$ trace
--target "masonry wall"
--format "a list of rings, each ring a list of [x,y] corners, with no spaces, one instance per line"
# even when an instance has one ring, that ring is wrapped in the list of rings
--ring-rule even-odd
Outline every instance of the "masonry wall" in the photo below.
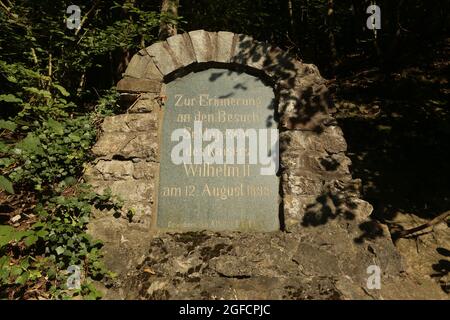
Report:
[[[350,161],[345,155],[347,146],[342,132],[331,115],[334,109],[324,80],[314,65],[305,64],[279,49],[266,43],[256,41],[250,37],[228,32],[208,32],[199,30],[174,36],[140,51],[134,56],[117,88],[121,93],[121,100],[128,108],[127,113],[107,118],[102,125],[102,134],[93,149],[96,159],[85,172],[86,180],[102,193],[107,187],[124,200],[125,208],[131,210],[133,216],[131,220],[124,214],[120,217],[112,217],[108,213],[96,212],[96,218],[90,225],[91,232],[105,241],[107,248],[125,255],[132,255],[128,261],[132,261],[139,254],[137,248],[149,238],[157,215],[155,202],[158,192],[159,150],[161,114],[165,99],[165,84],[188,72],[211,66],[238,69],[256,74],[272,81],[279,107],[275,111],[280,123],[280,169],[281,183],[280,192],[283,200],[280,217],[282,228],[286,230],[304,221],[306,211],[318,205],[329,205],[334,210],[345,210],[346,201],[332,200],[324,204],[318,203],[318,199],[325,194],[346,189],[346,197],[357,197],[357,182],[352,179],[349,170]],[[364,212],[370,215],[371,209],[367,208]]]

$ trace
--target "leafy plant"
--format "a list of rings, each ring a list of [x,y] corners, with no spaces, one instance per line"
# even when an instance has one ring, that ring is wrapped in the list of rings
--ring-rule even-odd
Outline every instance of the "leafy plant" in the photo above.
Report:
[[[52,197],[36,206],[35,213],[39,218],[29,229],[21,231],[9,226],[0,226],[0,252],[2,256],[0,260],[0,291],[12,294],[11,298],[15,297],[15,293],[19,291],[25,295],[32,294],[32,288],[36,285],[35,281],[38,280],[40,286],[45,288],[41,294],[48,295],[47,298],[66,298],[78,295],[85,295],[96,298],[98,293],[90,283],[94,280],[114,277],[114,275],[105,268],[101,259],[101,242],[94,240],[85,230],[91,213],[94,208],[108,208],[112,210],[120,210],[121,206],[120,202],[115,201],[111,194],[107,192],[103,195],[99,195],[91,191],[88,185],[81,184],[70,187],[70,195],[62,195]],[[79,266],[84,273],[84,279],[82,287],[78,290],[68,291],[66,287],[68,276],[67,270],[70,266]],[[60,183],[59,188],[65,188],[67,183]],[[65,194],[69,191],[66,187]]]

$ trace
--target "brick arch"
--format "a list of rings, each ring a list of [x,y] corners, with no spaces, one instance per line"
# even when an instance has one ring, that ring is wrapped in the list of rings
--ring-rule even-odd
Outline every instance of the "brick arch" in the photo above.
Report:
[[[108,187],[125,201],[125,208],[133,208],[135,215],[131,223],[106,217],[104,223],[97,220],[92,223],[93,233],[105,240],[112,237],[101,233],[117,230],[118,234],[127,235],[140,243],[155,225],[159,167],[159,152],[161,108],[164,103],[165,84],[193,70],[218,66],[231,69],[236,68],[270,79],[277,99],[280,134],[280,192],[282,200],[280,215],[281,228],[287,230],[304,221],[305,212],[314,205],[323,205],[316,200],[331,188],[338,189],[353,182],[349,170],[350,161],[345,155],[347,146],[341,130],[330,113],[334,108],[323,78],[315,65],[303,63],[282,50],[267,43],[258,41],[248,36],[229,32],[210,32],[198,30],[173,36],[139,51],[132,58],[123,77],[117,85],[122,101],[128,108],[127,113],[106,118],[102,126],[103,132],[92,151],[97,158],[86,172],[86,180],[101,192]]]

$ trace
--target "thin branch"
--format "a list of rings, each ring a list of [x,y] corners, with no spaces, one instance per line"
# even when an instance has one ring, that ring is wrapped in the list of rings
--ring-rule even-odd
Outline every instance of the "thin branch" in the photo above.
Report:
[[[11,12],[11,8],[6,6],[1,0],[0,1],[0,6],[3,11],[11,18],[10,22],[24,28],[25,28],[28,32],[30,28],[31,27],[21,22],[18,15]]]
[[[169,37],[177,34],[177,27],[176,23],[172,23],[171,21],[165,21],[165,19],[170,18],[170,19],[177,18],[178,14],[179,0],[163,0],[161,8],[161,15],[165,16],[160,25],[159,36],[159,40],[164,40]]]
[[[100,3],[100,0],[96,0],[93,5],[88,11],[84,17],[82,19],[78,28],[76,29],[75,34],[76,35],[78,35],[79,31],[80,31],[87,20],[97,7]]]
[[[48,84],[49,88],[52,82],[53,69],[52,60],[52,55],[50,52],[49,57],[48,69],[48,73],[49,79]]]
[[[403,238],[409,235],[425,229],[433,226],[445,221],[446,218],[450,216],[450,210],[441,214],[430,221],[417,227],[416,227],[406,230],[399,231],[395,233],[395,237],[398,238]]]

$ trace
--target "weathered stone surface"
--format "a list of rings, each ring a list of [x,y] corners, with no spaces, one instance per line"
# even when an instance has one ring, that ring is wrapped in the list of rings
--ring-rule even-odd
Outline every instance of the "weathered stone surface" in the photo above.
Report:
[[[340,127],[336,126],[327,126],[322,134],[321,139],[322,144],[325,151],[331,154],[343,152],[347,151],[347,144],[344,138],[343,133]],[[316,143],[316,149],[320,148]]]
[[[413,279],[403,277],[404,265],[394,246],[382,237],[364,239],[360,244],[354,240],[361,236],[361,231],[357,222],[338,217],[324,225],[306,228],[296,228],[290,233],[253,234],[198,232],[167,234],[156,236],[149,245],[149,251],[140,266],[130,274],[122,285],[122,292],[112,296],[130,299],[381,299],[386,296],[424,298],[444,298],[437,291],[430,292],[426,287],[416,289],[414,296],[402,290],[413,286]],[[382,270],[382,283],[381,290],[367,290],[367,269],[375,260]]]
[[[108,160],[99,160],[95,165],[88,168],[85,174],[89,181],[94,180],[101,180],[108,181],[121,180],[144,179],[150,180],[155,178],[158,169],[158,165],[152,162],[142,161],[136,163],[132,161]]]
[[[294,65],[292,61],[294,61],[288,55],[288,54],[279,48],[274,46],[270,46],[267,51],[265,56],[264,67],[264,71],[269,75],[276,79],[278,83],[282,82],[282,83],[295,78],[296,74],[293,68]]]
[[[160,81],[164,80],[163,79],[163,75],[156,65],[152,59],[151,58],[145,68],[145,71],[143,75],[143,78],[150,79],[154,79]]]
[[[196,62],[196,58],[194,50],[190,39],[187,34],[179,34],[168,38],[167,41],[170,47],[176,58],[182,65],[186,66]]]
[[[109,270],[113,270],[125,278],[128,271],[134,269],[142,260],[148,250],[148,243],[151,241],[152,235],[148,230],[149,223],[142,223],[138,224],[130,222],[126,219],[122,217],[115,218],[111,213],[104,213],[92,219],[88,226],[88,233],[94,236],[98,239],[102,240],[103,244],[102,251],[104,255],[105,263]],[[150,216],[146,219],[150,220]]]
[[[128,112],[131,113],[149,113],[154,112],[156,113],[160,111],[161,106],[160,104],[161,98],[159,94],[149,93],[148,94],[144,94],[134,101],[134,103],[129,107]]]
[[[158,68],[164,76],[169,74],[182,66],[182,62],[178,61],[174,53],[167,42],[158,42],[146,48],[148,53],[155,63]]]
[[[129,202],[145,202],[147,201],[151,204],[154,200],[153,196],[154,186],[154,181],[150,180],[130,180],[104,181],[94,180],[89,183],[99,192],[102,193],[108,188],[112,189],[111,190],[112,194],[116,195]]]
[[[88,182],[95,180],[127,180],[132,179],[134,170],[134,163],[131,161],[105,160],[99,160],[94,166],[90,166],[86,169],[85,176]]]
[[[139,53],[136,53],[132,58],[129,64],[128,65],[124,75],[129,76],[135,78],[142,78],[144,75],[146,68],[147,64],[151,61],[150,57],[146,54],[143,55]]]
[[[158,115],[154,113],[138,114],[130,114],[125,114],[113,116],[105,118],[105,119],[102,125],[102,130],[107,133],[112,132],[130,132],[147,131],[158,130]]]
[[[214,52],[213,41],[210,36],[210,33],[203,30],[198,30],[189,32],[190,39],[194,50],[197,62],[208,62],[213,60],[214,56]]]
[[[325,181],[334,179],[349,180],[351,176],[349,168],[351,164],[351,160],[342,153],[334,154],[323,153],[315,151],[311,151],[284,151],[280,160],[280,164],[284,171],[292,175],[302,175],[303,172],[309,172],[318,175]]]
[[[290,172],[284,172],[282,175],[282,187],[284,195],[300,195],[298,196],[307,195],[317,195],[321,193],[323,189],[323,183],[319,176],[307,172],[303,172],[300,174],[293,174]]]
[[[133,178],[136,179],[146,179],[154,181],[157,175],[159,168],[159,164],[156,164],[152,162],[143,161],[139,161],[134,163],[134,167]]]
[[[344,152],[347,150],[347,145],[341,129],[336,126],[326,126],[323,132],[318,133],[309,131],[285,131],[280,134],[280,146],[281,150],[303,152],[307,150],[322,152],[326,152],[331,154],[335,153]]]
[[[225,63],[230,62],[233,49],[233,42],[234,34],[230,32],[227,32],[221,31],[217,33],[217,46],[216,55],[214,60],[218,62],[222,62]]]
[[[323,130],[325,126],[329,125],[333,120],[329,112],[329,108],[333,106],[326,88],[313,82],[307,82],[304,86],[298,87],[292,87],[288,89],[281,89],[280,92],[279,106],[278,110],[281,115],[280,124],[281,122],[282,127],[292,130],[304,130],[319,131]]]
[[[135,54],[128,65],[124,75],[134,78],[140,78],[151,79],[155,80],[162,81],[163,76],[154,63],[148,54],[144,49]]]
[[[146,92],[159,93],[161,88],[161,83],[159,80],[141,79],[133,78],[129,77],[125,77],[119,81],[117,85],[117,90],[124,92]]]
[[[92,151],[96,156],[109,158],[111,159],[115,156],[119,156],[125,158],[140,158],[158,162],[158,146],[159,142],[157,137],[157,133],[149,131],[150,132],[123,133],[125,132],[112,132],[104,133],[93,147]]]
[[[100,192],[110,187],[114,193],[125,198],[125,211],[118,216],[98,211],[88,228],[91,233],[105,242],[107,266],[120,274],[112,288],[107,291],[106,298],[171,299],[362,299],[403,298],[443,298],[428,279],[415,280],[406,275],[402,259],[392,243],[387,227],[370,219],[373,206],[359,198],[360,181],[352,179],[349,170],[350,161],[345,155],[347,146],[341,130],[330,115],[334,107],[323,79],[316,66],[302,63],[280,49],[254,40],[250,37],[225,32],[211,33],[200,30],[170,38],[165,42],[153,45],[133,58],[124,78],[118,85],[118,91],[130,92],[130,114],[106,119],[103,125],[104,132],[93,150],[99,159],[86,171],[86,179]],[[281,163],[282,224],[283,230],[269,233],[195,232],[153,235],[152,230],[157,189],[159,152],[158,123],[159,110],[166,94],[161,78],[183,66],[211,61],[239,64],[263,71],[276,82],[274,89],[279,99],[278,109],[284,131],[280,137]],[[381,290],[367,290],[367,266],[377,264],[383,273]],[[410,250],[416,250],[416,243],[410,243]],[[126,214],[129,209],[133,217]]]
[[[233,54],[231,61],[240,64],[246,65],[253,68],[260,70],[264,70],[266,65],[271,62],[266,61],[268,60],[267,53],[270,49],[270,45],[264,42],[255,41],[253,38],[245,35],[236,35],[234,40],[235,44]]]
[[[284,222],[284,226],[286,230],[290,230],[296,225],[301,223],[307,208],[312,204],[316,202],[317,196],[313,195],[314,196],[302,196],[287,194],[283,196]]]

